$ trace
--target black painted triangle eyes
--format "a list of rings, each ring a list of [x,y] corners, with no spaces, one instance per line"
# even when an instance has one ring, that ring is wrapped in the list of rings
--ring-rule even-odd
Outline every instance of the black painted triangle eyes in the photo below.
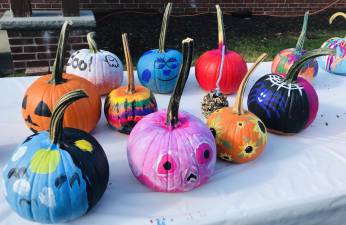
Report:
[[[26,95],[23,100],[22,103],[22,108],[25,109],[26,109],[27,103],[27,99],[28,95]]]
[[[42,101],[40,101],[36,108],[34,113],[37,115],[46,117],[50,117],[52,113],[47,104]]]

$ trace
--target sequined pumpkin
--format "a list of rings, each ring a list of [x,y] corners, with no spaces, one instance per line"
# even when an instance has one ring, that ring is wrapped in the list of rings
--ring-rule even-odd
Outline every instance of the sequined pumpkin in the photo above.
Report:
[[[135,88],[136,92],[130,95],[127,91],[127,87],[124,86],[119,88],[112,91],[107,97],[105,101],[104,112],[109,125],[119,131],[123,133],[129,134],[136,123],[140,120],[146,115],[151,113],[157,111],[157,104],[152,92],[148,89],[142,86],[136,86]]]
[[[331,55],[319,57],[318,60],[318,65],[323,69],[328,72],[338,75],[346,75],[346,38],[334,37],[330,39],[323,43],[321,47],[334,49],[336,50],[336,54],[335,56]]]

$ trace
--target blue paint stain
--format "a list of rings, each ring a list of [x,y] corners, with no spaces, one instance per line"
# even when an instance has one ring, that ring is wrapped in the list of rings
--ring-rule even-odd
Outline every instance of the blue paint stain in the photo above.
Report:
[[[142,80],[147,83],[148,83],[151,77],[151,73],[150,70],[146,69],[145,69],[142,74]]]

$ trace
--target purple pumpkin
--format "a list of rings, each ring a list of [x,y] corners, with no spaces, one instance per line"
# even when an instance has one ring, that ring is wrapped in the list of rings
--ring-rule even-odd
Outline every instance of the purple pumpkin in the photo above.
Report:
[[[150,188],[156,191],[167,192],[181,192],[191,190],[207,182],[213,172],[216,159],[216,147],[213,135],[205,124],[198,118],[186,112],[179,113],[179,105],[181,96],[188,77],[192,59],[193,43],[193,39],[187,38],[182,42],[183,54],[183,64],[180,70],[179,76],[167,110],[162,110],[148,115],[138,122],[130,134],[128,142],[128,157],[130,168],[139,181]]]

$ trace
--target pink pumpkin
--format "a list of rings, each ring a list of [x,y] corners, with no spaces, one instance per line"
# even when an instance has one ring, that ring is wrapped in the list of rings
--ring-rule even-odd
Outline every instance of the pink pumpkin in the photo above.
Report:
[[[178,80],[169,104],[168,110],[162,110],[148,115],[138,122],[130,134],[128,142],[128,157],[130,168],[139,181],[150,188],[156,191],[167,192],[182,192],[191,190],[207,182],[213,172],[216,159],[216,147],[213,135],[205,124],[198,118],[186,112],[179,113],[179,103],[190,69],[192,58],[193,40],[188,38],[183,41],[183,64],[179,75]]]

